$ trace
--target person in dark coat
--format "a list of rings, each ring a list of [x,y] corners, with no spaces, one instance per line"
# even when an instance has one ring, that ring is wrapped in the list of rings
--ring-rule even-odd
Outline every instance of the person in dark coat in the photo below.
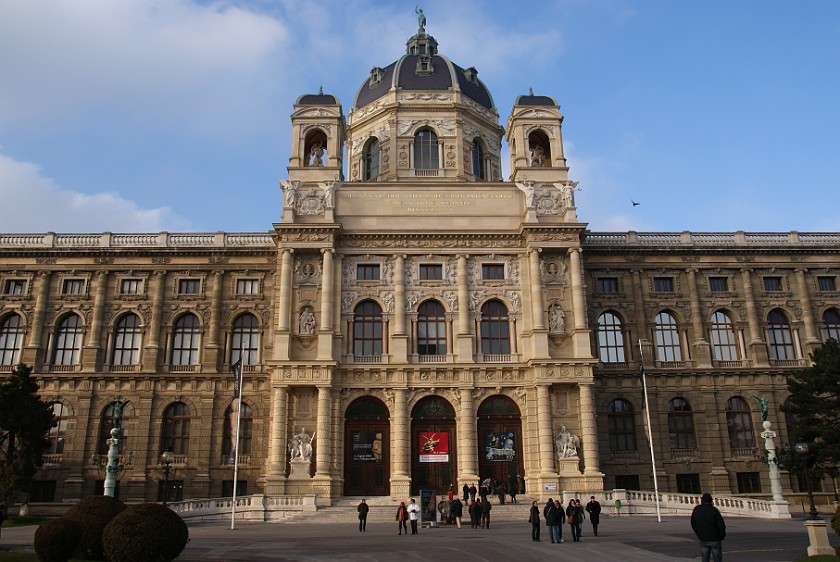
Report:
[[[492,504],[486,497],[482,503],[482,511],[483,521],[482,526],[489,529],[490,525],[490,512],[492,508]]]
[[[530,509],[530,513],[529,522],[531,523],[532,527],[531,533],[532,537],[532,541],[540,542],[540,513],[537,500],[533,501]]]
[[[565,511],[566,517],[571,529],[573,542],[580,542],[578,516],[577,512],[578,508],[574,499],[571,499],[568,504]]]
[[[518,484],[517,479],[515,475],[510,475],[508,481],[508,492],[511,497],[511,503],[515,504],[517,503],[516,498],[517,493],[518,495]]]
[[[482,511],[481,507],[480,500],[477,501],[473,500],[469,507],[469,511],[471,522],[471,528],[476,529],[480,526]]]
[[[471,484],[469,488],[469,498],[470,502],[474,502],[476,498],[477,490],[475,484]]]
[[[694,508],[691,518],[691,526],[700,543],[702,562],[709,562],[711,554],[714,562],[722,562],[722,541],[726,536],[726,526],[720,511],[713,505],[711,493],[703,493],[700,504]]]
[[[559,542],[559,530],[558,526],[561,524],[560,519],[562,519],[562,513],[558,513],[555,505],[555,501],[551,498],[549,498],[543,510],[543,514],[548,530],[550,541],[553,544]]]
[[[599,520],[601,511],[601,507],[600,503],[596,500],[594,496],[591,496],[590,500],[587,504],[585,509],[588,514],[589,512],[589,518],[593,528],[594,536],[598,536],[598,532]]]
[[[366,531],[366,521],[369,510],[369,506],[363,498],[357,508],[359,521],[359,531],[361,532]]]
[[[463,486],[462,490],[463,496],[463,503],[468,505],[470,489],[468,484],[466,482]]]
[[[450,513],[455,520],[457,528],[461,529],[461,521],[463,508],[463,504],[459,498],[454,498],[450,505]]]

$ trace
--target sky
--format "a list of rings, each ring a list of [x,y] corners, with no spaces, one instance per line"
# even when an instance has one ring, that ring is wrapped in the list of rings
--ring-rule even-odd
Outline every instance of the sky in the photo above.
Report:
[[[372,66],[385,67],[405,53],[405,41],[417,31],[415,0],[225,0],[0,0],[0,232],[263,232],[280,222],[282,200],[277,180],[287,177],[292,106],[299,95],[323,90],[338,96],[346,114]],[[517,96],[532,91],[556,98],[564,115],[563,134],[571,179],[581,182],[576,197],[579,218],[593,231],[840,231],[838,164],[840,160],[840,1],[785,2],[773,0],[547,0],[538,3],[428,0],[420,3],[427,18],[426,31],[438,41],[440,52],[462,67],[474,66],[492,94],[503,126]]]

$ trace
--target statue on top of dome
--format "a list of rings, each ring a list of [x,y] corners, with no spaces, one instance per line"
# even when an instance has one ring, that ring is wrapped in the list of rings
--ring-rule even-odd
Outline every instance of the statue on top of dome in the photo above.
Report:
[[[426,18],[424,14],[422,9],[419,8],[419,4],[417,4],[415,8],[415,11],[418,17],[418,24],[420,29],[425,28],[426,22]]]

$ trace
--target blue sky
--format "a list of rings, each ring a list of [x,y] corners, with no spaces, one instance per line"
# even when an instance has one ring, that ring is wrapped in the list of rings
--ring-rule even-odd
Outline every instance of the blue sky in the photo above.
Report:
[[[266,231],[281,218],[278,179],[286,177],[291,133],[289,114],[298,95],[323,90],[338,95],[347,113],[358,87],[374,65],[383,67],[400,57],[417,26],[413,1],[327,0],[316,2],[269,0],[207,1],[173,0],[1,0],[0,5],[0,232]],[[528,91],[553,96],[561,105],[570,178],[581,181],[577,214],[594,231],[634,230],[643,231],[839,231],[837,163],[840,156],[840,2],[563,0],[536,3],[427,0],[421,4],[441,52],[462,67],[475,66],[492,93],[504,126],[516,96]]]

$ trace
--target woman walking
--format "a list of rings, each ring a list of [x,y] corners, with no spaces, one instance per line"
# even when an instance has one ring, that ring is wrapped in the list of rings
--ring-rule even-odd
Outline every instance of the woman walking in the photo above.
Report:
[[[537,501],[533,501],[530,510],[530,515],[529,522],[531,523],[532,527],[531,533],[532,537],[532,541],[540,542],[540,512]]]
[[[408,514],[405,502],[400,502],[396,515],[396,520],[398,524],[398,535],[401,535],[404,530],[406,535],[408,534],[407,525]]]
[[[573,540],[573,542],[580,542],[578,516],[577,511],[578,509],[574,499],[571,499],[569,502],[565,512],[566,513],[567,521],[570,526]]]

